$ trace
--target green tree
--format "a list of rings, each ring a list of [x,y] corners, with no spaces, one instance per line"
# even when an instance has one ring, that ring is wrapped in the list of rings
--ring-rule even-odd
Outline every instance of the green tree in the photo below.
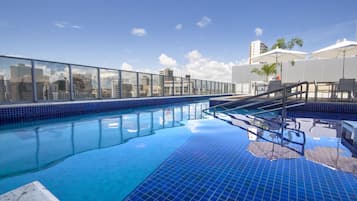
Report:
[[[285,49],[287,48],[287,44],[286,43],[285,38],[281,38],[277,39],[275,43],[272,45],[271,49],[282,48],[280,49]]]
[[[251,72],[252,73],[254,73],[258,75],[264,76],[266,77],[266,81],[268,81],[269,76],[272,75],[276,74],[277,73],[276,64],[274,63],[272,64],[267,64],[263,65],[260,69],[256,68],[252,69]]]
[[[277,41],[273,44],[271,49],[274,49],[278,47],[278,48],[285,49],[289,49],[289,50],[294,48],[296,46],[302,47],[304,42],[303,41],[301,38],[296,37],[294,38],[293,38],[288,41],[285,40],[285,38],[281,38],[277,39]]]

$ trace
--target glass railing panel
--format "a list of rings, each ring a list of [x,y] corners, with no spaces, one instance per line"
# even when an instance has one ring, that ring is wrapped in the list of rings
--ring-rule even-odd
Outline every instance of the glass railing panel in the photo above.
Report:
[[[8,58],[2,58],[1,56],[0,61],[0,104],[14,103],[23,102],[33,102],[33,95],[32,72],[31,60]]]
[[[123,71],[121,72],[122,78],[121,76],[122,84],[122,98],[126,98],[137,97],[137,76],[136,72]]]
[[[213,82],[212,84],[213,84],[212,88],[212,92],[213,94],[217,94],[217,82]]]
[[[119,98],[120,96],[119,77],[119,71],[116,70],[100,69],[101,90],[101,94],[102,98],[106,99],[113,98]]]
[[[202,93],[202,80],[196,80],[196,87],[197,85],[196,90],[196,95],[201,95]]]
[[[177,96],[181,96],[182,94],[182,84],[181,82],[182,78],[180,77],[174,77],[174,95]]]
[[[224,83],[224,93],[228,93],[228,84],[226,83]]]
[[[72,68],[73,90],[74,99],[93,99],[98,98],[98,68],[91,67],[79,66],[72,65],[71,68]]]
[[[139,96],[142,97],[148,97],[152,95],[151,88],[151,74],[141,73],[139,73]]]
[[[206,80],[202,80],[202,88],[201,86],[202,90],[201,94],[204,95],[208,94],[207,91],[207,81]]]
[[[212,94],[212,81],[208,81],[207,84],[207,94]]]
[[[189,81],[189,93],[190,95],[194,95],[194,91],[195,81],[191,79]]]
[[[217,82],[217,94],[221,94],[222,92],[222,86],[220,82]]]
[[[197,80],[193,79],[190,80],[191,84],[191,94],[189,95],[198,95],[197,88]]]
[[[152,78],[153,87],[152,96],[163,96],[163,87],[164,89],[163,85],[164,81],[163,80],[163,76],[161,75],[152,75],[153,77],[152,76],[153,80]]]
[[[111,69],[69,64],[57,62],[43,61],[38,61],[34,60],[32,64],[30,59],[25,59],[0,56],[0,104],[5,104],[31,102],[35,100],[42,102],[53,101],[69,101],[72,93],[74,100],[85,100],[101,98],[105,99],[114,98],[146,97],[157,96],[163,96],[200,95],[230,93],[235,92],[235,85],[230,83],[224,83],[211,81],[159,75],[146,73],[141,73]],[[36,77],[32,79],[33,72]],[[31,83],[35,79],[35,84]],[[35,86],[35,91],[32,86]]]
[[[69,65],[65,64],[39,61],[34,61],[35,71],[35,77],[37,97],[38,101],[65,101],[70,99],[70,88],[69,69]]]
[[[174,90],[173,92],[174,88],[174,81],[172,76],[164,76],[164,95],[167,96],[171,96],[175,94],[173,94]]]
[[[189,79],[185,78],[181,78],[184,80],[182,80],[183,86],[183,91],[182,95],[189,95],[190,93],[190,84]]]

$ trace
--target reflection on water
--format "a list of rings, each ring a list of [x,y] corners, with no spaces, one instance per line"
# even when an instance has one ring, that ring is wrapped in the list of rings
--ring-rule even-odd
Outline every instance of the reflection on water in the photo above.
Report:
[[[307,160],[327,167],[331,169],[357,174],[356,142],[353,141],[354,135],[349,132],[344,126],[347,121],[336,120],[317,119],[305,118],[287,118],[280,120],[276,116],[273,118],[259,118],[242,115],[232,115],[230,123],[246,130],[248,138],[250,142],[247,149],[252,155],[270,160],[285,159],[294,159],[303,157]],[[357,125],[356,122],[348,121],[350,125]]]
[[[275,115],[269,118],[260,118],[252,116],[247,115],[233,114],[235,115],[230,115],[231,121],[227,121],[233,125],[234,125],[246,130],[248,135],[248,139],[252,141],[248,147],[248,151],[254,155],[254,156],[266,158],[270,160],[298,158],[299,156],[304,154],[304,151],[306,140],[305,132],[298,129],[298,124],[295,120],[291,119],[281,119]]]
[[[301,129],[305,131],[312,141],[309,144],[309,148],[305,152],[305,158],[311,161],[322,165],[327,167],[331,169],[343,171],[352,173],[357,174],[357,162],[355,146],[349,142],[346,136],[346,130],[343,125],[345,121],[335,120],[311,119],[306,119],[302,118],[297,120],[301,123]]]
[[[7,153],[2,155],[0,159],[0,178],[32,171],[36,171],[57,163],[70,156],[87,151],[97,149],[118,145],[126,142],[131,139],[155,134],[157,130],[183,126],[187,120],[203,119],[209,117],[200,111],[208,106],[208,102],[160,108],[147,109],[140,111],[136,111],[125,114],[120,114],[107,116],[91,117],[74,121],[61,121],[57,123],[37,124],[39,125],[23,128],[11,129],[0,131],[0,153]],[[138,148],[141,148],[139,143]]]

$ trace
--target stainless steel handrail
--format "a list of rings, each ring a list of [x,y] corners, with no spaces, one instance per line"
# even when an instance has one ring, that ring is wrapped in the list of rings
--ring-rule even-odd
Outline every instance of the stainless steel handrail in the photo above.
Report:
[[[281,109],[286,109],[286,104],[287,98],[300,95],[299,99],[302,100],[302,94],[305,94],[304,101],[305,104],[308,100],[308,95],[309,83],[306,81],[286,86],[283,87],[275,90],[270,91],[257,95],[229,102],[210,107],[202,111],[204,112],[208,114],[209,114],[209,111],[213,109],[214,117],[216,112],[217,108],[222,108],[224,112],[231,111],[233,110],[247,108],[245,107],[256,105],[253,103],[248,103],[231,108],[227,108],[227,106],[235,105],[240,103],[245,102],[273,94],[279,93],[279,91],[282,95],[278,97],[276,97],[272,99],[268,99],[269,101],[276,100],[281,100],[281,104],[283,105]],[[298,88],[301,90],[300,91],[293,93],[288,93],[294,88]],[[258,104],[262,103],[265,101],[260,101],[255,104]],[[306,85],[305,90],[304,92],[303,90],[303,86]]]

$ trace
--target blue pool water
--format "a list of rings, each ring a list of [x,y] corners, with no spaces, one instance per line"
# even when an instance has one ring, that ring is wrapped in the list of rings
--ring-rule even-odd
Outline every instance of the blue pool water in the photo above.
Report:
[[[305,133],[306,144],[297,144],[292,141],[302,142],[302,135],[296,135],[286,132],[286,138],[292,140],[283,142],[284,146],[280,146],[277,137],[268,132],[255,132],[260,134],[254,135],[246,130],[211,117],[200,111],[208,106],[208,102],[197,102],[161,107],[143,108],[134,110],[122,111],[55,120],[29,123],[0,128],[0,195],[22,185],[38,180],[61,200],[221,200],[357,200],[357,159],[348,143],[340,138],[343,122],[339,120],[322,120],[307,118],[296,118],[292,125],[299,125],[299,130]]]

